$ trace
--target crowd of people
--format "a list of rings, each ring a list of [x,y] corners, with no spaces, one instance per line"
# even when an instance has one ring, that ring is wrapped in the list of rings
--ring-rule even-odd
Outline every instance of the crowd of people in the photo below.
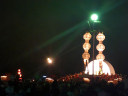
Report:
[[[25,81],[25,80],[21,82],[15,81],[8,81],[6,82],[0,81],[0,96],[128,96],[128,87],[125,85],[127,85],[125,81],[127,81],[127,79],[123,80],[124,81],[119,81],[117,84],[109,83],[105,80],[100,77],[92,78],[91,79],[89,83],[84,81],[85,80],[79,79],[74,79],[77,78],[81,78],[83,77],[78,77],[78,75],[74,75],[76,76],[69,80],[66,80],[67,77],[65,77],[65,81],[58,79],[54,80],[53,82],[49,82],[44,80],[36,81],[28,81],[30,80]]]
[[[96,79],[98,76],[99,80],[105,80],[106,82],[111,81],[118,81],[116,82],[121,81],[123,81],[121,80],[127,78],[127,75],[123,76],[121,74],[119,75],[120,74],[110,75],[106,74],[98,75],[90,75],[83,73],[85,72],[79,72],[81,73],[76,73],[72,75],[67,75],[63,77],[61,77],[57,80],[60,81],[69,81],[74,80],[79,81],[77,80],[82,81],[83,81],[84,76],[85,77],[91,79]]]

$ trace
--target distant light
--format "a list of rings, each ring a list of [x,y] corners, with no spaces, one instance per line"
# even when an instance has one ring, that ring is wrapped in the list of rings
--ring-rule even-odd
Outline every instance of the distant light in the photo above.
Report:
[[[43,78],[44,78],[48,77],[44,75]]]
[[[19,79],[20,80],[22,80],[21,76]]]
[[[7,80],[7,76],[1,76],[1,81],[6,81]]]
[[[22,77],[22,74],[20,74],[19,77]]]
[[[107,82],[109,83],[113,83],[113,81],[111,80],[109,81]]]
[[[18,69],[19,73],[21,70],[22,69]]]
[[[91,20],[96,21],[98,20],[98,15],[96,14],[92,14],[91,16]]]
[[[49,78],[44,79],[48,82],[51,82],[51,84],[54,80],[55,79]]]
[[[83,78],[84,81],[89,83],[90,81],[90,79],[88,78]]]
[[[47,58],[47,62],[50,64],[54,63],[52,62],[54,61],[50,58]]]
[[[36,80],[33,79],[32,81],[34,82]]]

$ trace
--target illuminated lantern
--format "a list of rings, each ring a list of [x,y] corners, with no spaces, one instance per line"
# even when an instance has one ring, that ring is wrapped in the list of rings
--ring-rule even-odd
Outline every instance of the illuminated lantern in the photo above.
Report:
[[[86,32],[83,37],[85,40],[89,41],[91,38],[91,34],[88,32]]]
[[[98,33],[98,36],[97,34],[96,38],[99,42],[105,40],[105,37],[103,33]]]
[[[88,51],[91,47],[92,46],[88,43],[84,43],[83,46],[83,48],[87,53]]]
[[[96,48],[99,52],[104,50],[105,48],[106,47],[102,44],[98,44],[96,47]]]
[[[85,59],[88,60],[90,58],[90,54],[89,53],[85,53],[85,51],[82,56],[84,60]]]
[[[101,61],[105,59],[105,56],[102,54],[98,54],[96,57],[97,60]]]

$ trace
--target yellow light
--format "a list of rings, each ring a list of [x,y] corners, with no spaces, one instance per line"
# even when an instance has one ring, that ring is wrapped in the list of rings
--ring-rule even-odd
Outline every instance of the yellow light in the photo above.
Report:
[[[50,64],[54,63],[52,62],[54,61],[50,58],[47,58],[47,62]]]
[[[3,81],[7,80],[7,76],[1,76],[1,80]]]
[[[113,83],[113,81],[111,80],[109,81],[107,82],[109,83]]]
[[[88,78],[83,78],[84,81],[89,83],[90,81],[90,79]]]

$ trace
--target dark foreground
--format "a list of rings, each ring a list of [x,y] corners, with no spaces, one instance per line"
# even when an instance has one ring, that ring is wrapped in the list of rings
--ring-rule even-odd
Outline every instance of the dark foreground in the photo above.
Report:
[[[107,82],[103,80],[101,81],[95,81],[95,80],[88,83],[87,83],[83,81],[71,81],[69,82],[55,81],[52,83],[47,82],[43,81],[41,81],[35,82],[37,81],[32,82],[28,81],[20,82],[12,81],[4,82],[0,81],[0,96],[128,96],[128,88],[126,82],[122,81],[115,85],[111,83],[107,83]]]

